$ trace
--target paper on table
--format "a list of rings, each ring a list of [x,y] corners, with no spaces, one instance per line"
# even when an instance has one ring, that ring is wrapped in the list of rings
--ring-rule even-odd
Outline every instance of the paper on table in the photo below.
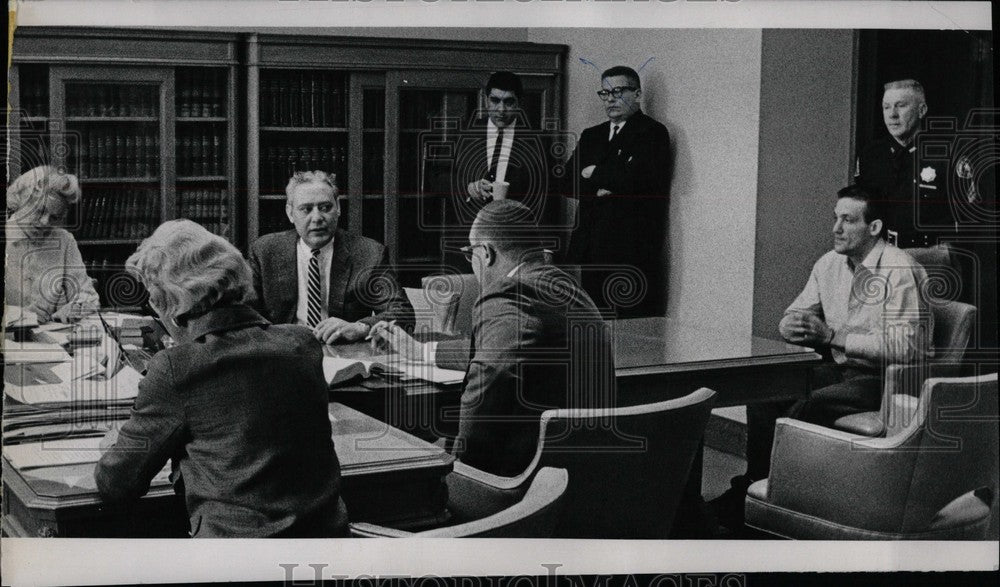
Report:
[[[60,345],[52,343],[30,342],[17,342],[5,339],[3,345],[4,363],[40,363],[70,361],[70,356]]]
[[[456,370],[445,369],[423,363],[405,363],[399,365],[404,375],[403,380],[412,379],[418,379],[438,384],[453,384],[462,382],[465,376],[465,372]]]
[[[88,402],[103,403],[134,399],[138,393],[138,385],[143,377],[134,369],[126,365],[111,380],[95,379],[72,379],[66,376],[58,383],[24,386],[6,385],[4,391],[7,395],[21,403],[34,405],[39,404],[72,403]]]
[[[39,325],[37,314],[32,311],[19,306],[9,305],[5,307],[4,318],[4,324],[6,328],[17,327],[23,327],[28,328],[37,326]]]
[[[13,466],[20,470],[48,467],[95,463],[101,458],[99,447],[102,437],[81,437],[77,438],[3,446],[3,453]]]

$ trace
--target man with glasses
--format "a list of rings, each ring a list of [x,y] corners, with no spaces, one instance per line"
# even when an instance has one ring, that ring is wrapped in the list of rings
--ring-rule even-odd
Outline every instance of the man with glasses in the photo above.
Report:
[[[274,324],[296,323],[308,326],[320,341],[327,344],[362,340],[369,334],[371,325],[382,319],[397,319],[403,325],[413,325],[413,309],[395,280],[394,273],[388,263],[388,249],[374,240],[339,229],[340,208],[334,176],[321,171],[295,172],[286,188],[286,213],[294,229],[262,236],[251,247],[249,260],[252,269],[256,308]]]
[[[642,91],[638,73],[629,67],[615,66],[603,72],[598,97],[602,102],[609,121],[583,130],[568,166],[571,174],[565,192],[579,198],[577,221],[570,241],[567,263],[581,266],[582,284],[602,311],[616,310],[619,317],[663,315],[663,295],[661,250],[665,237],[666,207],[670,183],[669,134],[665,126],[644,113],[641,108]]]
[[[498,475],[513,476],[525,471],[536,451],[541,413],[548,408],[614,407],[616,390],[613,348],[610,333],[591,299],[566,273],[548,263],[529,209],[521,203],[504,200],[491,202],[480,210],[469,234],[469,245],[462,248],[483,291],[473,310],[475,323],[471,341],[421,344],[390,323],[381,323],[372,328],[375,341],[409,359],[426,360],[446,368],[467,370],[461,402],[458,434],[453,451],[467,465]],[[461,346],[462,353],[451,352]]]

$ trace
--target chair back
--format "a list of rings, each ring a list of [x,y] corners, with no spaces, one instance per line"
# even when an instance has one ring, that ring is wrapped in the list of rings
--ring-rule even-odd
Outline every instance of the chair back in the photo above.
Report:
[[[545,467],[538,472],[521,501],[506,509],[485,518],[454,526],[422,532],[413,536],[422,538],[439,537],[452,538],[469,537],[512,538],[547,538],[552,536],[557,519],[563,505],[569,477],[567,470]]]
[[[964,357],[975,321],[977,309],[972,305],[956,301],[935,301],[931,303],[934,320],[934,327],[933,338],[935,349],[934,362],[960,363]]]
[[[450,334],[471,334],[473,322],[472,310],[480,294],[479,284],[474,274],[442,274],[427,276],[422,279],[423,294],[435,316],[435,325],[440,325],[440,329],[435,331]]]
[[[916,454],[912,462],[912,471],[901,471],[911,484],[902,522],[902,532],[915,531],[932,526],[936,513],[965,494],[976,490],[978,496],[986,496],[995,513],[998,487],[998,416],[997,373],[985,376],[953,378],[932,378],[925,382],[919,402],[917,416],[902,434],[914,434]]]
[[[560,538],[667,538],[669,534],[694,457],[700,445],[716,393],[710,389],[702,388],[682,398],[645,405],[606,409],[570,409],[548,410],[542,414],[539,447],[534,461],[527,471],[541,466],[567,469],[570,479],[565,505],[559,518],[554,536]]]

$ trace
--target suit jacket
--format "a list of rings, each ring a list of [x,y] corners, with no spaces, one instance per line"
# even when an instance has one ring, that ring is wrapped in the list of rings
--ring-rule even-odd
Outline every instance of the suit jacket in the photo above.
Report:
[[[185,498],[193,537],[284,537],[339,536],[346,534],[347,512],[340,498],[340,470],[328,417],[328,392],[321,365],[322,347],[304,326],[272,325],[251,308],[241,305],[218,307],[190,321],[191,340],[157,353],[149,363],[129,420],[122,426],[117,443],[100,458],[95,474],[98,489],[105,501],[136,499],[145,494],[153,477],[171,458],[175,488]]]
[[[603,280],[598,271],[588,270],[587,266],[599,266],[608,269],[615,266],[632,266],[643,273],[646,280],[647,299],[640,303],[655,312],[662,304],[663,269],[659,251],[666,235],[666,220],[670,183],[670,137],[665,126],[640,111],[630,116],[613,141],[608,140],[611,127],[610,121],[583,130],[569,164],[563,192],[577,195],[579,199],[577,223],[572,234],[567,259],[569,263],[583,266],[584,286],[597,303],[604,305]],[[580,173],[590,165],[595,165],[592,177],[585,179]],[[613,193],[608,196],[596,197],[598,189],[606,189]]]
[[[487,286],[476,305],[469,360],[461,402],[459,430],[454,453],[465,463],[491,473],[507,476],[519,474],[530,464],[537,448],[540,414],[547,409],[567,407],[612,407],[616,400],[614,352],[608,328],[590,299],[567,274],[550,265],[525,265],[513,276]]]
[[[550,226],[556,220],[559,209],[557,197],[550,188],[552,166],[548,147],[549,141],[539,133],[529,128],[522,117],[517,123],[503,180],[509,183],[508,198],[521,202],[531,208],[539,225]],[[455,190],[460,191],[457,203],[461,206],[467,196],[466,187],[471,182],[486,178],[489,171],[490,159],[487,149],[487,125],[479,124],[472,127],[460,141],[458,151],[458,164],[455,171],[460,177],[455,183]],[[481,205],[471,201],[468,207],[462,206],[463,220],[470,226]]]
[[[414,322],[413,310],[389,265],[387,248],[373,240],[338,229],[335,233],[333,257],[331,263],[328,306],[329,315],[352,322],[359,321],[370,325],[379,320],[396,319],[401,326],[411,326]],[[298,298],[298,288],[296,247],[299,238],[297,232],[293,229],[263,236],[252,245],[249,259],[253,272],[255,299],[251,304],[273,323],[294,323]]]

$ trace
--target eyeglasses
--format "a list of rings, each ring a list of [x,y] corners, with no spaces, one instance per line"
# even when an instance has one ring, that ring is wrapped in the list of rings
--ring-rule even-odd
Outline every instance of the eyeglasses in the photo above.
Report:
[[[611,90],[603,90],[596,92],[600,99],[605,100],[610,96],[612,96],[619,99],[626,90],[635,91],[637,88],[629,86],[619,86],[609,89]]]
[[[473,258],[473,252],[476,248],[481,247],[486,247],[486,244],[474,244],[472,245],[464,246],[459,249],[463,254],[466,260],[471,263]]]

